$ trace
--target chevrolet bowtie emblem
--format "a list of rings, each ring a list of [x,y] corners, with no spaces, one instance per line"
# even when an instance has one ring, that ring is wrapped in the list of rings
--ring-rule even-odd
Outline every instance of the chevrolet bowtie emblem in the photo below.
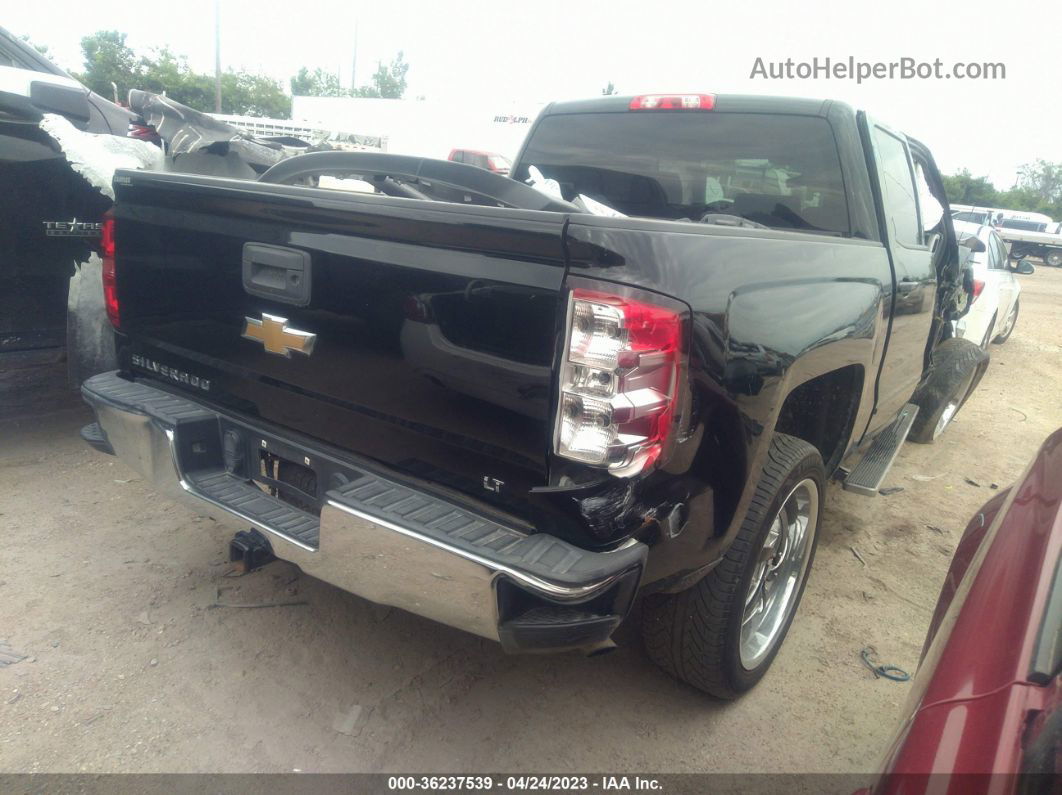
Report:
[[[289,328],[287,319],[263,313],[261,321],[246,316],[242,337],[262,343],[267,352],[284,356],[290,358],[292,350],[309,356],[312,352],[316,338],[316,334]]]

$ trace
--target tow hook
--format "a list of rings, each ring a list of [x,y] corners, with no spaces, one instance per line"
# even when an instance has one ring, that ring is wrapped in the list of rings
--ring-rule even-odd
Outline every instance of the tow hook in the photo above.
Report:
[[[234,565],[234,571],[240,574],[246,574],[261,568],[276,559],[267,538],[255,529],[237,532],[230,543],[229,552],[229,559]]]

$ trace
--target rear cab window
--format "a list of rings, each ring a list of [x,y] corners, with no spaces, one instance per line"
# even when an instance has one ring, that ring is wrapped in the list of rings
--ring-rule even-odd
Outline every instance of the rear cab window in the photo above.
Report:
[[[699,221],[707,212],[734,215],[777,229],[846,236],[851,232],[839,154],[833,132],[825,118],[798,115],[726,112],[588,113],[548,115],[535,127],[513,178],[526,181],[532,165],[546,178],[558,181],[566,200],[582,194],[627,215],[672,220]]]

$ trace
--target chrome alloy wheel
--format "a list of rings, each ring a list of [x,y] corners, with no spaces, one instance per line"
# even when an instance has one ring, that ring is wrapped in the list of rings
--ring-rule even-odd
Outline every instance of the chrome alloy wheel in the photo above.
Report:
[[[757,559],[745,600],[740,639],[740,662],[746,670],[753,670],[765,659],[777,643],[782,630],[795,607],[801,585],[806,575],[816,530],[819,501],[818,487],[813,479],[805,478],[794,487],[773,519]]]
[[[932,438],[935,439],[941,435],[957,412],[960,404],[960,399],[954,398],[948,402],[937,423],[934,429]]]

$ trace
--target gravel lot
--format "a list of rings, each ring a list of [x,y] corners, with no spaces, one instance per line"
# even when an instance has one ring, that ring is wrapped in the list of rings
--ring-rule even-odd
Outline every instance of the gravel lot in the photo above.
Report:
[[[509,657],[487,641],[343,593],[280,563],[243,578],[227,577],[226,538],[210,531],[211,521],[157,497],[120,463],[85,448],[75,433],[89,415],[79,407],[0,423],[0,521],[4,547],[0,578],[0,641],[27,658],[0,669],[0,771],[186,771],[689,772],[712,771],[862,772],[875,769],[898,719],[909,685],[876,679],[858,660],[861,647],[874,644],[884,661],[913,671],[941,582],[962,528],[981,503],[1017,477],[1044,437],[1062,423],[1061,271],[1044,267],[1022,280],[1021,318],[1008,344],[992,347],[993,361],[978,391],[938,445],[906,445],[886,484],[904,487],[902,493],[866,500],[831,487],[817,559],[798,619],[771,672],[756,690],[733,705],[715,702],[657,672],[633,636],[618,652],[602,657]],[[214,606],[278,601],[298,603],[264,610]]]

